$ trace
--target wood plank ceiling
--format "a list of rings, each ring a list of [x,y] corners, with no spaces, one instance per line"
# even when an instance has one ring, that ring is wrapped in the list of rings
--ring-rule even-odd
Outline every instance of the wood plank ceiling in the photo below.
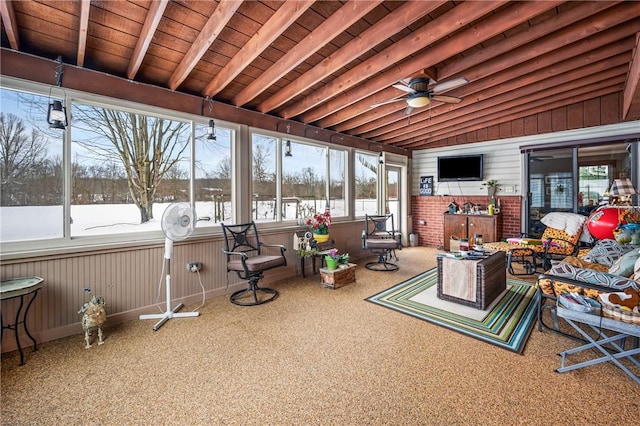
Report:
[[[640,119],[640,2],[533,1],[529,2],[488,1],[476,2],[442,1],[337,1],[147,0],[15,1],[1,0],[2,47],[51,59],[61,55],[64,63],[211,99],[219,102],[409,150],[429,148],[464,133],[617,92],[622,100],[618,122]],[[423,76],[441,82],[464,76],[470,83],[441,94],[464,99],[458,104],[434,101],[405,115],[406,101],[402,99],[372,109],[371,105],[405,97],[409,94],[392,86],[404,79]]]

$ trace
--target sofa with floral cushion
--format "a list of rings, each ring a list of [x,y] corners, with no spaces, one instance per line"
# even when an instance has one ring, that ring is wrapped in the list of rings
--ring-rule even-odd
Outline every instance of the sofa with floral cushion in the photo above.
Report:
[[[567,257],[560,261],[553,261],[549,270],[538,277],[538,286],[540,294],[538,313],[539,329],[546,328],[560,333],[558,321],[555,312],[557,298],[564,293],[573,292],[594,299],[603,293],[623,292],[630,289],[640,294],[640,248],[628,245],[622,245],[613,240],[600,240],[590,249],[583,249],[578,256]],[[543,320],[543,310],[550,310],[553,325],[546,324]]]

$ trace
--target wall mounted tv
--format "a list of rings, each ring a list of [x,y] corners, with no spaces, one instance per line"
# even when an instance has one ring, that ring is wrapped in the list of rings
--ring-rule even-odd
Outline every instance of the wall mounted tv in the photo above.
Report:
[[[475,155],[466,155],[454,156],[438,157],[438,182],[463,181],[479,181],[483,180],[483,154],[479,154]]]

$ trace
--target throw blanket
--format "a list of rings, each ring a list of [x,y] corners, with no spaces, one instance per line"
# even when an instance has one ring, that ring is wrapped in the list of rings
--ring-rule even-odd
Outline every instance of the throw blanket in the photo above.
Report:
[[[446,295],[473,302],[476,302],[477,276],[477,262],[470,260],[459,260],[447,257],[443,257],[442,262],[442,293]]]
[[[576,235],[581,229],[587,217],[575,213],[559,212],[552,212],[545,215],[541,220],[543,224],[549,227],[563,231],[570,235]]]

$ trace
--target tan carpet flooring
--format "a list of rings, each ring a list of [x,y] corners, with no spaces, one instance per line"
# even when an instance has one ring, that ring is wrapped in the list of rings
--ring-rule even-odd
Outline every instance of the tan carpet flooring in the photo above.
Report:
[[[356,282],[336,290],[320,287],[318,275],[275,283],[281,295],[276,301],[259,307],[239,307],[231,304],[226,296],[207,301],[198,318],[174,318],[156,332],[151,331],[152,321],[137,320],[107,328],[105,344],[85,350],[82,334],[42,344],[36,353],[27,348],[27,364],[19,368],[17,351],[2,356],[1,425],[56,424],[145,425],[149,424],[368,425],[394,424],[483,425],[598,425],[633,423],[640,412],[640,388],[618,368],[608,363],[562,374],[554,372],[561,360],[557,353],[574,346],[575,342],[552,332],[534,330],[522,356],[371,303],[364,299],[435,265],[434,248],[406,248],[398,252],[400,271],[394,273],[372,272],[359,265]]]

